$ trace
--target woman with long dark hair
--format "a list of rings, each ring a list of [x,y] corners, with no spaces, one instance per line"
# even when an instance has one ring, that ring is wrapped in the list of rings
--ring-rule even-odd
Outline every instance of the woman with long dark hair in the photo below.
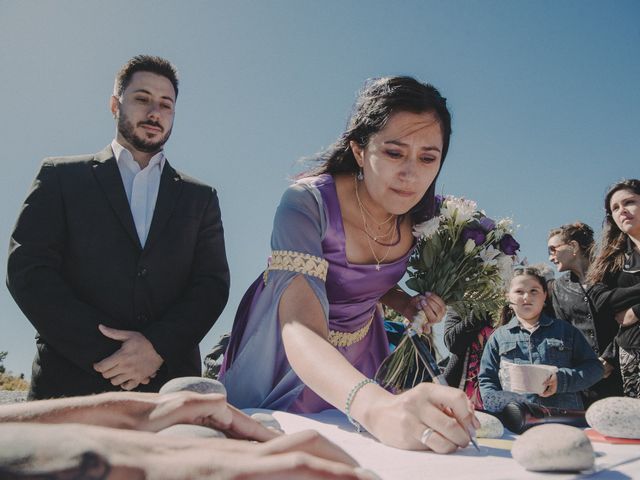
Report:
[[[609,318],[598,315],[591,297],[588,293],[587,273],[595,254],[595,243],[593,229],[583,222],[574,222],[550,230],[547,243],[549,259],[561,274],[558,278],[551,280],[548,285],[550,301],[555,317],[567,321],[580,330],[594,351],[599,357],[605,369],[605,377],[583,393],[586,406],[601,398],[622,395],[622,386],[619,373],[601,357],[613,340],[617,331],[617,326]]]
[[[372,381],[378,366],[389,353],[379,301],[411,319],[421,310],[430,323],[440,321],[446,309],[442,300],[435,294],[411,297],[396,285],[404,274],[413,245],[412,226],[435,215],[435,183],[448,150],[452,124],[445,100],[435,88],[409,77],[385,77],[368,82],[360,93],[346,130],[334,145],[319,157],[318,164],[286,190],[276,213],[272,238],[272,252],[268,268],[251,286],[239,306],[221,373],[231,403],[240,407],[257,407],[299,412],[316,412],[329,408],[340,408],[359,431],[361,425],[385,444],[403,448],[450,452],[469,443],[469,431],[478,425],[467,400],[459,390],[427,383],[395,396]]]
[[[606,212],[599,254],[593,263],[588,275],[588,281],[596,286],[590,291],[595,300],[599,315],[608,316],[610,323],[617,322],[619,329],[611,348],[605,354],[605,359],[619,367],[622,378],[625,396],[640,398],[640,212],[640,179],[627,179],[614,184],[605,195],[604,207]]]

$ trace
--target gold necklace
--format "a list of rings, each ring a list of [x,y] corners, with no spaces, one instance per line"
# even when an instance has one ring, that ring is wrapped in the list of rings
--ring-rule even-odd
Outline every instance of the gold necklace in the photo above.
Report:
[[[368,237],[378,244],[384,246],[394,246],[398,244],[401,237],[398,222],[390,224],[386,232],[380,234],[376,232],[372,232],[365,217],[364,213],[366,213],[372,218],[379,228],[395,217],[398,221],[398,216],[391,213],[387,219],[380,223],[373,216],[366,208],[362,202],[359,196],[358,182],[356,177],[354,174],[354,183],[356,199],[361,213],[364,229],[362,229]],[[390,241],[381,241],[384,239],[392,239],[394,230],[398,230],[398,240],[394,242]]]
[[[379,228],[389,222],[393,218],[397,216],[391,213],[384,221],[380,223],[376,219],[366,208],[363,204],[359,196],[358,185],[358,180],[354,174],[354,181],[356,198],[361,211],[365,213],[376,223]]]
[[[375,241],[377,240],[370,236],[366,229],[367,227],[366,219],[363,206],[359,198],[357,184],[357,180],[355,180],[355,189],[357,200],[365,229],[367,244],[376,262],[376,270],[380,271],[381,267],[381,263],[387,258],[389,254],[391,249],[391,245],[388,246],[386,251],[384,255],[380,258],[377,256],[371,243],[371,237]],[[393,229],[393,224],[391,226]],[[393,214],[390,215],[393,216]]]

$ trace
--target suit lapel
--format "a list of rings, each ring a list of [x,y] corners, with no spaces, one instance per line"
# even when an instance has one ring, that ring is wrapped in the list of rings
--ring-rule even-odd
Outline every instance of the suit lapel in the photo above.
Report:
[[[178,173],[170,165],[166,160],[160,180],[160,184],[152,221],[145,245],[145,250],[150,248],[160,235],[171,215],[173,211],[183,184],[182,180]]]
[[[142,248],[136,231],[134,222],[124,188],[122,180],[112,149],[110,145],[94,157],[93,170],[97,180],[104,192],[121,224],[132,240],[140,249]]]

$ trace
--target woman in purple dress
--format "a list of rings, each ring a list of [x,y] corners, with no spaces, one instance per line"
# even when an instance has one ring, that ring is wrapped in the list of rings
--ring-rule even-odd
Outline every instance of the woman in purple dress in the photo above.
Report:
[[[446,101],[435,88],[409,77],[387,77],[368,82],[360,93],[346,131],[319,159],[319,165],[286,190],[276,213],[271,243],[272,252],[267,269],[247,291],[238,309],[220,377],[226,386],[230,403],[241,408],[256,407],[306,413],[332,408],[342,409],[358,430],[362,426],[384,443],[401,448],[450,452],[467,445],[474,427],[479,425],[463,392],[434,384],[423,384],[398,395],[391,394],[370,380],[389,351],[381,314],[380,301],[411,319],[421,310],[430,323],[440,321],[446,309],[442,300],[435,294],[411,297],[396,285],[405,272],[414,241],[412,226],[434,216],[435,182],[448,150],[451,127]]]

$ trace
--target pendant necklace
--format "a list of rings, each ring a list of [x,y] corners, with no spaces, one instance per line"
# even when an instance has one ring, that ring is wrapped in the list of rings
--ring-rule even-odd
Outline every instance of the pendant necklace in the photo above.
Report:
[[[383,238],[392,234],[393,230],[393,225],[391,225],[391,229],[384,236],[371,236],[367,230],[367,226],[365,214],[365,209],[359,197],[358,190],[357,180],[354,175],[355,187],[355,193],[363,222],[364,230],[367,240],[367,244],[376,262],[376,270],[380,271],[382,262],[387,258],[393,245],[397,245],[399,242],[399,237],[397,242],[393,244],[381,244],[387,246],[387,250],[383,256],[379,258],[376,254],[370,240],[374,240],[378,244],[377,238]],[[391,214],[388,219],[383,222],[379,226],[383,225],[395,216]]]

